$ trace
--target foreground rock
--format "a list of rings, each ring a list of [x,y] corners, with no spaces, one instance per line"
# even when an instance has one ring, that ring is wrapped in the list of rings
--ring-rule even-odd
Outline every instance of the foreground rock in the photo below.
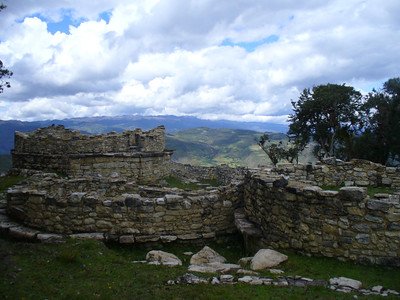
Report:
[[[262,285],[285,286],[295,286],[299,287],[314,286],[326,286],[327,282],[323,280],[316,280],[299,276],[295,276],[279,277],[275,279],[266,277],[252,276],[246,276],[240,277],[236,279],[234,275],[220,275],[216,277],[208,278],[202,278],[197,276],[190,273],[184,275],[179,277],[175,280],[169,280],[166,284],[189,284],[208,283],[213,285],[222,284],[229,284],[229,285],[238,283],[254,285]]]
[[[240,265],[235,264],[212,262],[213,263],[209,263],[197,265],[189,265],[188,270],[192,272],[207,273],[224,273],[235,272],[239,270],[241,268]]]
[[[187,273],[182,276],[179,277],[175,280],[170,280],[166,283],[169,284],[195,284],[204,283],[208,283],[208,279],[206,279],[202,278],[190,273]]]
[[[153,250],[149,252],[148,252],[146,256],[146,261],[150,263],[148,264],[162,265],[171,266],[175,266],[182,265],[182,261],[176,256],[173,254],[166,252],[158,250]]]
[[[214,250],[207,246],[204,246],[200,251],[192,256],[190,260],[190,264],[193,265],[201,265],[213,263],[225,263],[226,259]]]
[[[349,278],[343,277],[340,277],[336,278],[331,278],[329,281],[330,284],[333,285],[340,287],[345,287],[357,290],[361,288],[362,287],[362,283],[360,281]]]
[[[287,256],[274,250],[270,249],[260,249],[255,255],[251,261],[250,266],[251,269],[255,271],[262,270],[267,268],[271,268],[277,266],[281,263],[287,260],[288,258]]]

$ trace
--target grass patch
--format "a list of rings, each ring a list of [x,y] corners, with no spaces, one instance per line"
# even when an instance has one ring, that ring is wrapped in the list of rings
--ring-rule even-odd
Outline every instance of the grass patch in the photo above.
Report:
[[[17,176],[3,176],[5,177],[0,177],[0,192],[2,192],[4,191],[10,187],[18,183],[23,180],[23,177]]]
[[[369,196],[374,196],[376,194],[381,193],[392,194],[396,191],[393,188],[389,187],[374,187],[370,186],[372,187],[368,187],[367,191]]]
[[[149,248],[114,245],[107,247],[102,242],[94,241],[69,240],[64,244],[21,243],[0,238],[0,292],[3,299],[138,299],[353,299],[353,294],[343,294],[321,287],[300,288],[296,287],[253,286],[244,284],[230,285],[166,285],[168,279],[174,279],[186,273],[190,257],[182,254],[186,251],[198,252],[202,247],[189,244],[173,244]],[[366,287],[380,284],[385,287],[400,290],[400,270],[346,263],[327,258],[313,258],[287,252],[289,260],[279,268],[285,270],[285,275],[297,275],[326,280],[334,276],[345,276],[361,280]],[[184,266],[172,268],[133,263],[134,260],[143,260],[147,251],[158,248],[173,253],[183,260]],[[209,245],[233,263],[245,254],[239,240],[232,240],[222,244],[213,243]],[[271,276],[267,271],[262,275]],[[198,274],[203,277],[211,277],[203,274]]]
[[[367,189],[367,194],[371,197],[372,197],[376,194],[383,193],[388,194],[392,194],[396,191],[392,188],[390,187],[378,187],[368,186]],[[327,186],[325,185],[320,187],[324,190],[338,191],[344,186]]]
[[[175,188],[177,188],[185,190],[197,190],[203,188],[205,187],[203,186],[209,186],[216,187],[220,186],[220,184],[217,179],[208,179],[202,180],[198,182],[185,182],[178,178],[173,176],[170,176],[163,179],[168,183],[168,187]]]

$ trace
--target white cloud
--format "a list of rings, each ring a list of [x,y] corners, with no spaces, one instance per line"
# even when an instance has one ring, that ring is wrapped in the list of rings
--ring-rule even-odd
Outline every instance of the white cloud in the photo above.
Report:
[[[211,118],[284,122],[291,109],[290,100],[296,99],[303,88],[325,83],[348,83],[365,92],[389,78],[399,76],[400,46],[400,22],[396,14],[400,9],[400,3],[395,0],[380,1],[376,0],[345,1],[341,0],[300,2],[292,0],[280,1],[181,1],[176,0],[108,1],[36,1],[14,0],[6,3],[9,7],[1,13],[0,26],[5,29],[0,33],[0,56],[7,67],[14,71],[11,88],[0,95],[0,112],[3,120],[13,118],[27,120],[98,115],[115,115],[133,113],[190,115]],[[228,40],[236,44],[260,41],[272,35],[278,36],[277,42],[261,44],[252,53],[238,46],[222,46],[222,42]],[[46,23],[62,21],[65,14],[77,22],[70,25],[69,34],[60,32],[51,35]],[[110,12],[110,19],[107,23],[98,16],[105,11]]]

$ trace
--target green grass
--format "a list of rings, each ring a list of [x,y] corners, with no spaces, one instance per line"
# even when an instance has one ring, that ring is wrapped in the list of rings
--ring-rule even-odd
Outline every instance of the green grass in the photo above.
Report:
[[[378,187],[368,186],[367,189],[367,194],[371,197],[372,197],[376,194],[383,193],[387,194],[391,194],[395,192],[395,191],[393,188],[389,187]],[[340,191],[339,190],[344,186],[329,186],[325,185],[320,187],[324,190]]]
[[[170,176],[163,179],[168,183],[168,187],[175,188],[177,188],[185,190],[197,190],[205,187],[201,185],[208,185],[214,187],[218,187],[220,184],[217,179],[210,179],[202,180],[197,183],[185,182],[178,178],[173,176]]]
[[[23,180],[23,177],[17,176],[3,176],[5,177],[0,177],[0,192],[2,192],[6,190],[8,188],[18,183],[22,180]]]
[[[367,191],[369,196],[374,196],[375,194],[382,193],[391,194],[395,192],[395,190],[393,188],[389,187],[374,187],[370,186],[372,187],[368,187]]]
[[[174,253],[183,260],[184,266],[173,268],[132,263],[136,260],[143,260],[148,249],[141,247],[124,247],[117,245],[107,247],[102,242],[69,240],[66,244],[45,244],[16,242],[0,238],[0,293],[2,299],[153,299],[352,299],[354,294],[343,294],[321,287],[300,288],[296,287],[253,286],[244,284],[230,285],[166,285],[167,280],[176,278],[187,272],[187,267],[190,257],[182,254],[186,251],[197,252],[202,247],[189,244],[176,244],[164,246],[162,250]],[[358,265],[340,262],[327,258],[312,258],[288,252],[289,260],[280,267],[288,275],[297,275],[326,280],[334,276],[345,276],[360,280],[368,287],[380,284],[388,288],[400,290],[400,270]],[[227,258],[229,262],[235,262],[245,254],[239,240],[233,240],[220,244],[214,243],[210,246]],[[198,274],[203,277],[210,277],[210,275]]]

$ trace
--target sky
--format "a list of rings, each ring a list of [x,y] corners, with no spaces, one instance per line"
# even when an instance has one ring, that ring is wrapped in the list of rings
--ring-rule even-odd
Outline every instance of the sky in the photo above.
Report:
[[[388,78],[400,77],[400,1],[396,0],[212,0],[39,0],[2,0],[7,8],[0,12],[0,58],[8,69],[14,72],[11,82],[12,87],[0,95],[0,120],[16,119],[27,121],[91,116],[144,115],[187,115],[207,119],[219,119],[284,123],[291,112],[291,101],[297,99],[303,89],[326,83],[348,84],[365,94],[380,87]]]

